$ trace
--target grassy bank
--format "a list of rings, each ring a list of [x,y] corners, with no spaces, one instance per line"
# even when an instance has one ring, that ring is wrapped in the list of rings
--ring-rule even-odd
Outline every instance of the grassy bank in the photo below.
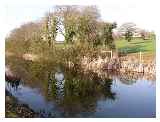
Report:
[[[123,39],[119,39],[115,41],[116,47],[117,48],[119,52],[123,52],[128,54],[133,53],[137,53],[141,51],[141,52],[145,52],[147,55],[147,53],[150,54],[154,54],[156,50],[156,40],[153,38],[146,40],[144,40],[140,38],[133,38],[129,43],[127,40]]]

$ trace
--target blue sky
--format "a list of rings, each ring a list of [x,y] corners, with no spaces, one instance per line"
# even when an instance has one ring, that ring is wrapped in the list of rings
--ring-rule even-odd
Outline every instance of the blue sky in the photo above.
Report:
[[[57,1],[51,0],[25,0],[27,1],[21,0],[16,0],[8,1],[10,0],[5,0],[4,5],[5,13],[6,33],[7,33],[16,27],[17,27],[24,23],[31,21],[37,20],[44,16],[45,12],[52,10],[53,6],[59,4],[59,5],[64,4],[72,5],[73,4],[88,5],[92,5],[96,4],[98,7],[100,11],[103,20],[106,21],[113,22],[115,21],[120,25],[126,22],[132,22],[136,23],[139,27],[154,31],[156,25],[152,22],[155,21],[156,16],[155,11],[155,7],[156,3],[153,3],[152,0],[143,1],[139,0],[135,0],[129,1],[131,0],[88,0],[86,3],[86,0],[61,0]],[[102,1],[104,2],[99,2]]]
[[[41,6],[43,5],[39,6],[33,5],[8,5],[5,7],[6,13],[6,21],[8,30],[10,30],[15,27],[17,27],[24,23],[31,21],[34,21],[39,19],[44,16],[45,12],[50,11],[48,10],[52,7],[48,5]]]

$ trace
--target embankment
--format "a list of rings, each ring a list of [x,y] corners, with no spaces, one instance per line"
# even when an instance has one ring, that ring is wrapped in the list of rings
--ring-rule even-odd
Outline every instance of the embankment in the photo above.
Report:
[[[7,118],[16,118],[20,117],[23,118],[21,117],[26,118],[30,118],[39,117],[38,113],[34,112],[31,108],[30,109],[28,105],[19,103],[19,101],[7,91],[6,90],[5,105],[5,113]]]
[[[145,62],[147,61],[140,62],[136,56],[131,56],[115,57],[111,58],[107,57],[103,58],[99,56],[99,57],[94,59],[90,59],[90,58],[85,56],[83,57],[82,58],[80,62],[79,62],[82,69],[86,71],[87,70],[91,70],[96,72],[103,69],[104,70],[109,70],[121,72],[134,72],[150,74],[155,75],[156,73],[156,64],[155,59],[150,59],[152,60]],[[41,59],[42,57],[32,54],[23,54],[21,58],[23,58],[25,60],[33,61],[37,61]],[[67,61],[69,62],[65,63],[69,67],[74,67],[74,63],[71,62],[73,61]]]

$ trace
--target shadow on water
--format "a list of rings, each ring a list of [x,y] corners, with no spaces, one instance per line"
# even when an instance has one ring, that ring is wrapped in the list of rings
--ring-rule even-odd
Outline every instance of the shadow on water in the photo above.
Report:
[[[113,78],[115,74],[107,73],[98,74],[90,71],[86,72],[82,72],[81,70],[72,69],[68,69],[60,65],[55,64],[47,62],[43,62],[35,63],[29,61],[18,60],[13,58],[6,60],[7,64],[11,70],[18,77],[12,77],[6,76],[6,86],[7,90],[13,94],[18,98],[30,105],[35,111],[41,114],[41,117],[96,117],[97,108],[99,101],[107,101],[111,101],[113,102],[117,100],[117,93],[112,89],[113,83]],[[119,79],[125,84],[130,85],[137,82],[138,76],[134,79],[133,75],[129,76],[130,80],[125,74],[118,74]],[[23,97],[16,93],[20,91]],[[25,100],[30,97],[30,103]],[[9,89],[15,89],[13,91]],[[32,89],[36,89],[36,93],[34,90]],[[18,89],[20,86],[21,90]],[[22,83],[23,80],[23,85]],[[36,95],[36,100],[35,98]]]

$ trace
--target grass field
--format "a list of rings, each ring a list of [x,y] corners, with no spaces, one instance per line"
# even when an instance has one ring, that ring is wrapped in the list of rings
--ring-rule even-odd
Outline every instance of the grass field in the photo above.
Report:
[[[155,60],[156,54],[156,40],[154,39],[144,40],[140,38],[135,38],[129,42],[124,39],[122,39],[116,40],[116,48],[117,48],[119,52],[121,52],[125,54],[127,54],[127,56],[132,57],[132,56],[137,58],[138,60],[140,55],[139,51],[140,52],[142,52],[142,56],[144,64],[145,63],[149,63]]]
[[[153,39],[144,40],[140,38],[135,38],[133,39],[129,42],[124,39],[116,40],[116,46],[119,51],[125,53],[129,53],[127,54],[132,53],[137,53],[141,51],[142,52],[148,53],[152,54],[152,53],[154,54],[156,50],[156,41],[157,40]]]

